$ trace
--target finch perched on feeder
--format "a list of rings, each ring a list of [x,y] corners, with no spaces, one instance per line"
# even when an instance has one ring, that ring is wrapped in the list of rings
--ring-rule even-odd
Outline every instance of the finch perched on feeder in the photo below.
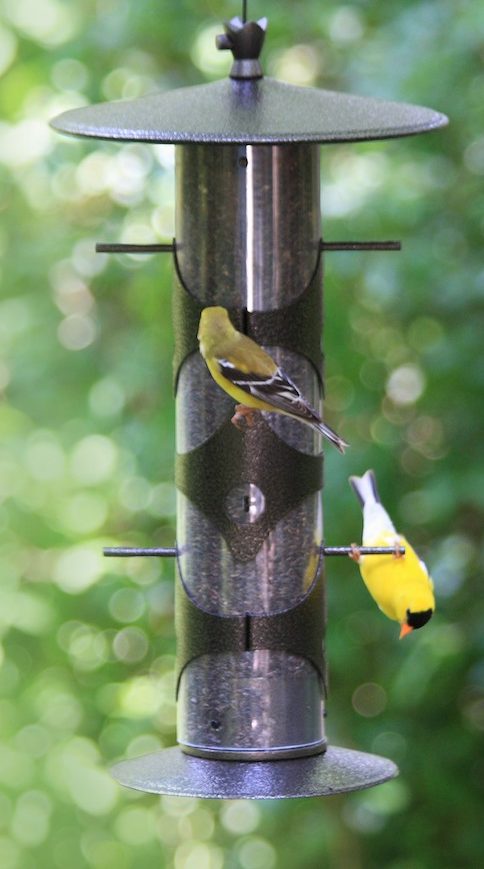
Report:
[[[225,308],[218,306],[204,308],[201,315],[198,333],[201,353],[213,378],[220,387],[239,403],[232,421],[236,426],[244,417],[249,425],[255,411],[278,412],[310,425],[330,441],[343,453],[348,444],[322,420],[316,411],[311,407],[295,384],[266,352],[255,342],[235,329]]]
[[[391,619],[397,620],[401,624],[400,639],[416,629],[422,627],[430,620],[435,608],[433,584],[426,567],[404,537],[398,534],[389,516],[380,501],[374,472],[369,470],[361,477],[353,476],[348,479],[363,508],[363,545],[372,546],[395,546],[395,554],[387,555],[360,555],[358,548],[355,544],[351,556],[359,565],[362,577],[370,593],[382,611]],[[405,555],[398,555],[398,547],[405,547]]]

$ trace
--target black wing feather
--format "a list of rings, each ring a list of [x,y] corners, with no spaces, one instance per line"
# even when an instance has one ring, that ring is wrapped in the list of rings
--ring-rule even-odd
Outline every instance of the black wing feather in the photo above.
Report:
[[[283,370],[279,368],[270,376],[242,372],[226,359],[217,359],[222,374],[225,378],[248,394],[273,406],[277,409],[309,421],[321,422],[319,415],[305,400],[298,388]]]

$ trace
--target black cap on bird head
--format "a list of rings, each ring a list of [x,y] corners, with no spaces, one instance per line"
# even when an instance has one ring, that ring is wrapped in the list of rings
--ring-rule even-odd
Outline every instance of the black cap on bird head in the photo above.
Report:
[[[433,614],[433,610],[429,609],[424,611],[412,612],[408,608],[405,622],[402,625],[400,636],[402,638],[414,630],[422,628],[429,621]]]

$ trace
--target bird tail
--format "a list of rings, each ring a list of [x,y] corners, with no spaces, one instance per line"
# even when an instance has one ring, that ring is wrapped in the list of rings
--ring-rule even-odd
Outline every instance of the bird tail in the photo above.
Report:
[[[396,534],[395,528],[387,512],[381,503],[377,487],[375,475],[372,470],[368,470],[360,477],[353,476],[349,478],[350,484],[354,490],[363,508],[363,545],[372,545],[376,539],[388,534],[392,535]]]
[[[344,454],[345,450],[349,445],[346,441],[339,436],[331,427],[326,424],[322,422],[315,422],[311,424],[328,440],[335,445],[340,452]]]
[[[374,471],[371,469],[367,471],[361,477],[353,476],[349,477],[349,481],[359,500],[362,506],[372,503],[381,503],[380,497],[379,495]]]

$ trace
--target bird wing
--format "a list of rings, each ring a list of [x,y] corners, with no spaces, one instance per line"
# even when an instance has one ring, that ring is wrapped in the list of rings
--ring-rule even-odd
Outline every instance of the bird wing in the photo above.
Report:
[[[253,371],[245,372],[241,370],[229,360],[218,358],[217,362],[221,373],[228,381],[252,396],[285,413],[315,422],[321,422],[320,418],[316,412],[306,401],[298,388],[283,370],[277,367],[271,375],[254,373]]]
[[[425,563],[420,559],[419,558],[419,562],[420,566],[426,575],[429,576],[429,574],[428,569]]]
[[[430,588],[433,593],[434,589],[434,583],[426,565],[420,558],[419,560],[419,564],[423,571],[425,575],[428,582]]]

